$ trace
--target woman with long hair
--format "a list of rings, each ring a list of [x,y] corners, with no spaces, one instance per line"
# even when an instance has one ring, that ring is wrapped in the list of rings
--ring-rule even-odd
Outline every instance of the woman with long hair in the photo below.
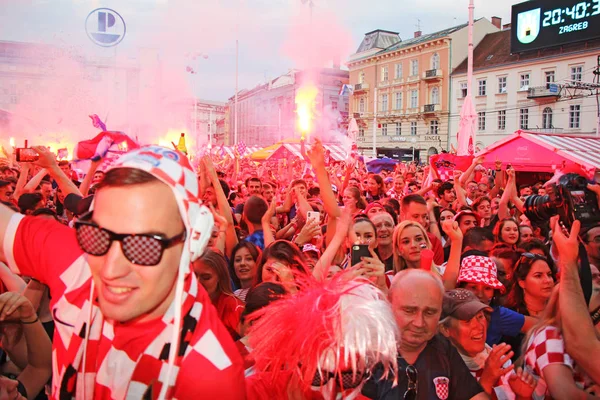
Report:
[[[309,275],[310,272],[306,264],[306,259],[304,255],[295,244],[285,240],[276,240],[265,248],[257,268],[257,272],[255,278],[255,285],[264,282],[273,282],[282,283],[290,293],[295,293],[298,289],[294,283],[296,274]]]
[[[228,330],[234,340],[240,339],[239,328],[240,317],[244,309],[244,303],[233,294],[227,263],[225,259],[221,254],[209,249],[197,260],[193,264],[193,269],[200,283],[208,293],[212,303],[216,309],[220,319]]]
[[[353,186],[349,186],[343,191],[342,201],[345,209],[348,209],[351,214],[354,215],[365,209],[367,204],[363,197],[362,197],[359,189]]]
[[[448,236],[451,242],[450,253],[446,266],[442,270],[439,266],[433,265],[432,245],[426,231],[420,223],[412,221],[404,221],[395,228],[393,237],[394,253],[394,274],[408,268],[426,268],[435,271],[442,279],[447,290],[451,290],[455,287],[460,265],[460,256],[462,248],[462,242],[463,236],[456,221],[445,221],[442,227],[444,231]],[[426,261],[422,257],[423,253],[432,259]],[[429,265],[423,265],[424,262]]]
[[[384,182],[381,176],[377,174],[372,174],[368,176],[367,181],[366,194],[365,196],[368,203],[381,200],[385,197],[386,193],[385,186]]]
[[[229,263],[229,272],[236,289],[233,293],[244,302],[249,289],[252,287],[255,280],[257,269],[257,264],[261,253],[259,248],[252,243],[242,240],[233,249]]]
[[[523,363],[538,379],[538,385],[535,391],[535,399],[551,398],[556,399],[598,399],[585,392],[586,386],[591,381],[585,377],[584,373],[566,351],[564,340],[562,335],[561,318],[561,313],[567,311],[559,309],[559,288],[555,287],[546,307],[537,324],[532,328],[523,342]],[[595,306],[591,301],[589,309],[590,313]]]
[[[507,299],[507,306],[521,314],[536,317],[542,314],[551,295],[556,282],[556,273],[549,265],[546,257],[536,254],[527,252],[520,255],[519,261],[515,264],[513,279],[515,283]]]
[[[453,221],[456,214],[456,211],[450,208],[443,208],[438,206],[433,209],[438,223],[438,229],[441,234],[441,238],[442,244],[444,246],[451,244],[448,237],[443,230],[442,226],[445,220]]]
[[[493,232],[495,237],[495,243],[505,243],[515,248],[517,244],[520,240],[520,235],[518,223],[512,218],[505,218],[498,222],[494,228]]]

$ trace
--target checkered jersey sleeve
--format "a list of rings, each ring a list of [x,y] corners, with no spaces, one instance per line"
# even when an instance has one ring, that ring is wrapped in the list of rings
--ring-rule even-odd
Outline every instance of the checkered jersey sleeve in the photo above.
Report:
[[[572,359],[566,352],[563,338],[559,330],[555,327],[551,326],[547,326],[534,334],[529,343],[525,358],[527,366],[533,369],[535,375],[542,377],[542,374],[545,367],[552,364],[562,364],[567,366],[572,369],[575,367]]]
[[[51,287],[58,283],[60,274],[70,266],[77,259],[83,254],[76,241],[74,230],[56,221],[35,217],[25,217],[19,214],[15,214],[9,223],[4,237],[3,249],[8,265],[13,272],[20,275],[32,277]],[[59,293],[53,293],[54,297]]]

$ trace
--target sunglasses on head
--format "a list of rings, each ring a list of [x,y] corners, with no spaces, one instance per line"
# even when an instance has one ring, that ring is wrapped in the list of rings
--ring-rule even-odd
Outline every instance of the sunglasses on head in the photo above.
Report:
[[[328,371],[319,371],[317,370],[311,382],[311,386],[316,387],[320,387],[325,385],[332,379],[336,379],[337,386],[343,389],[353,389],[359,387],[366,377],[366,373],[363,371],[357,371],[355,372],[351,370],[343,371],[336,373]]]
[[[404,393],[403,400],[416,400],[417,396],[418,380],[418,372],[416,368],[412,365],[408,365],[405,370],[408,381],[407,391]]]
[[[120,241],[122,251],[127,260],[133,264],[144,266],[154,266],[160,263],[165,250],[177,244],[185,241],[186,237],[186,230],[181,233],[173,237],[169,238],[156,234],[118,234],[99,226],[93,222],[80,220],[75,223],[76,237],[80,247],[85,253],[95,256],[102,256],[106,254],[114,241]]]
[[[547,261],[547,259],[546,257],[541,255],[528,252],[527,252],[520,254],[520,260],[519,258],[520,263],[523,259],[526,259],[530,261],[531,262],[537,261],[538,260]]]

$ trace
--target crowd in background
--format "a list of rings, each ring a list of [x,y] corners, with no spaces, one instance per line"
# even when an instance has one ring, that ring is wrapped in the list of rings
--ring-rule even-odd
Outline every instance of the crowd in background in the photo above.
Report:
[[[566,263],[577,263],[576,237],[580,236],[591,266],[593,291],[587,311],[597,313],[600,303],[600,224],[578,232],[561,229],[556,220],[533,225],[524,214],[524,197],[545,194],[544,183],[527,184],[520,182],[514,170],[497,161],[493,170],[482,168],[483,158],[475,158],[467,171],[454,171],[452,178],[443,182],[427,165],[400,162],[394,169],[371,174],[356,153],[337,163],[318,141],[304,153],[304,159],[257,163],[241,157],[220,159],[208,155],[198,160],[197,174],[201,200],[210,207],[216,224],[206,252],[191,266],[244,360],[248,398],[273,398],[263,381],[266,373],[253,355],[258,338],[252,328],[255,312],[287,298],[301,295],[305,279],[324,281],[339,279],[369,281],[390,304],[398,330],[398,375],[381,379],[381,370],[374,368],[370,376],[361,377],[359,398],[370,398],[441,399],[498,398],[575,399],[600,397],[599,378],[582,359],[576,336],[565,337],[564,313],[559,282]],[[21,323],[0,323],[2,343],[1,374],[8,378],[0,383],[27,398],[43,398],[52,373],[50,358],[54,321],[49,305],[52,295],[41,282],[15,273],[0,262],[0,322],[9,303],[25,304],[29,314],[21,316]],[[41,158],[35,163],[6,163],[0,167],[0,201],[20,214],[55,220],[70,227],[89,211],[95,191],[104,178],[103,160],[92,161],[84,180],[78,182],[68,161],[59,161],[45,148],[36,148]],[[282,398],[313,398],[305,393],[293,394],[277,393]],[[366,250],[357,260],[352,254],[357,248]],[[590,184],[590,190],[600,194],[600,186]],[[449,393],[438,392],[445,386]]]

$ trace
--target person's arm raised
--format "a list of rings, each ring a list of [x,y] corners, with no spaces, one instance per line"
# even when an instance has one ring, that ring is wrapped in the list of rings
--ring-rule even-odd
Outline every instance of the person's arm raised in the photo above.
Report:
[[[7,241],[6,239],[7,229],[12,218],[16,213],[11,209],[3,204],[0,203],[0,262],[7,263],[7,260],[5,252],[5,248]]]
[[[502,161],[496,159],[495,164],[495,175],[494,186],[491,190],[489,195],[490,199],[494,198],[500,193],[500,189],[505,186],[504,185],[504,174],[502,170]]]
[[[551,218],[552,235],[554,244],[559,254],[559,263],[561,272],[559,306],[561,310],[569,310],[561,313],[562,323],[562,332],[568,353],[583,368],[593,381],[600,382],[600,342],[597,338],[596,333],[589,314],[587,305],[585,301],[580,281],[578,261],[579,251],[578,237],[580,229],[580,221],[575,221],[572,226],[568,237],[563,233],[559,223],[559,218],[556,216]]]
[[[86,175],[81,184],[79,189],[83,196],[87,196],[95,173],[103,161],[104,160],[101,158],[91,160],[90,166]]]
[[[316,279],[321,280],[327,278],[329,268],[336,255],[339,248],[344,242],[348,234],[348,232],[352,218],[348,211],[344,211],[338,219],[335,233],[325,250],[317,262],[313,271],[313,275]]]
[[[473,159],[472,163],[469,167],[461,177],[460,182],[462,186],[465,186],[469,180],[470,180],[474,173],[476,167],[480,165],[484,162],[484,156],[480,156],[478,157]]]
[[[70,177],[67,177],[63,171],[59,168],[54,155],[46,148],[42,146],[35,146],[31,148],[39,154],[39,158],[34,164],[46,169],[48,173],[57,183],[65,197],[69,194],[74,193],[83,197],[78,187],[71,181]]]
[[[340,209],[338,205],[336,197],[333,192],[329,178],[325,167],[325,163],[323,147],[320,141],[316,139],[316,142],[307,154],[310,160],[312,166],[316,174],[316,177],[320,188],[320,192],[324,207],[325,210],[331,218],[338,218],[341,214]]]
[[[514,169],[507,169],[508,180],[507,185],[499,203],[498,214],[499,221],[510,217],[509,204],[510,200],[513,195],[513,189],[514,185],[512,184],[515,177],[515,173]]]
[[[462,246],[463,235],[456,221],[443,221],[442,228],[447,235],[451,243],[450,246],[450,253],[442,279],[446,290],[451,290],[455,288],[460,268],[460,261]]]
[[[261,223],[263,231],[264,239],[264,244],[265,248],[273,242],[275,241],[275,239],[271,227],[270,223],[272,218],[275,214],[276,210],[276,199],[277,198],[273,197],[268,209],[261,219]]]
[[[13,194],[13,198],[17,201],[22,193],[24,192],[24,188],[27,182],[28,177],[30,168],[30,164],[28,163],[22,163],[21,166],[19,178],[18,178],[15,190]]]

